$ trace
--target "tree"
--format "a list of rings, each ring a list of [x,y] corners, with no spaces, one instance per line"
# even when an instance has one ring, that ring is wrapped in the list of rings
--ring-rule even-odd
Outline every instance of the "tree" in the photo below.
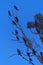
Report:
[[[33,65],[35,64],[32,62],[32,58],[30,57],[34,56],[38,59],[41,64],[43,64],[43,52],[41,51],[39,55],[36,50],[35,51],[35,47],[34,49],[32,44],[33,42],[29,39],[31,38],[27,37],[27,35],[25,33],[23,27],[22,29],[22,25],[20,25],[18,16],[13,14],[15,13],[12,11],[11,13],[9,9],[8,12],[9,18],[10,18],[12,23],[14,27],[16,27],[14,32],[11,33],[16,37],[16,40],[19,44],[20,42],[21,46],[23,42],[24,43],[26,47],[26,51],[27,49],[26,54],[24,52],[17,48],[17,52],[18,54],[15,55],[20,55],[18,56],[20,56],[27,61]],[[33,33],[32,34],[36,34],[34,35],[38,34],[39,35],[41,40],[42,40],[42,44],[43,42],[43,17],[40,13],[38,14],[37,14],[34,16],[35,20],[35,22],[27,22],[26,26],[27,24],[27,29],[31,29],[29,30]],[[14,8],[17,13],[19,10],[17,6],[15,5],[14,4]],[[35,44],[37,48],[39,47],[40,49],[40,46],[35,42],[35,38],[34,40]],[[34,28],[36,29],[36,32],[34,32],[36,33],[32,32],[31,28],[35,29]],[[15,54],[12,55],[9,57],[9,58],[13,56],[14,56]],[[19,31],[20,31],[22,35],[20,35]],[[30,50],[33,52],[29,52],[29,48]],[[23,41],[20,40],[21,38],[22,40]],[[14,39],[11,40],[14,40],[15,41]],[[12,17],[13,17],[13,18],[12,19]],[[27,57],[28,57],[28,58],[27,59]]]

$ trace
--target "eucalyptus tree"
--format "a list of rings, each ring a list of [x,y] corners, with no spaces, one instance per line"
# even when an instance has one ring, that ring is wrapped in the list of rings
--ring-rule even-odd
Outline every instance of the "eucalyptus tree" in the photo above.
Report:
[[[14,29],[14,31],[12,31],[12,35],[13,35],[17,38],[15,39],[17,40],[13,39],[10,39],[15,42],[16,40],[17,42],[18,43],[20,43],[22,46],[23,42],[26,47],[26,55],[21,49],[17,48],[17,54],[13,54],[10,56],[9,57],[9,58],[15,56],[16,55],[20,56],[27,61],[33,65],[35,65],[33,62],[32,58],[30,57],[34,56],[38,59],[41,64],[43,64],[43,52],[42,51],[39,53],[37,52],[35,48],[32,47],[34,46],[32,40],[30,40],[30,36],[29,38],[27,34],[26,36],[26,31],[25,33],[24,29],[20,23],[19,19],[17,15],[16,16],[12,10],[12,13],[9,9],[8,12],[9,18],[11,21],[13,26],[17,28]],[[34,33],[36,35],[37,33],[40,37],[41,38],[42,37],[41,41],[42,40],[43,41],[43,36],[42,38],[43,30],[43,17],[40,13],[38,14],[37,14],[33,17],[35,18],[34,22],[27,22],[26,27],[27,25],[27,29],[29,29],[32,33],[33,34]],[[13,7],[15,12],[19,12],[19,8],[15,5]],[[36,30],[36,32],[33,32],[31,30],[31,28],[35,28]],[[36,44],[35,39],[34,41],[36,46],[38,49],[37,42]],[[30,48],[31,52],[29,50]],[[40,44],[39,47],[40,49]],[[20,34],[21,32],[21,36]],[[23,23],[23,22],[22,21],[22,23]],[[19,44],[17,44],[17,45],[18,45]],[[24,49],[24,48],[23,47],[23,49]],[[42,42],[42,43],[43,43],[43,42]]]

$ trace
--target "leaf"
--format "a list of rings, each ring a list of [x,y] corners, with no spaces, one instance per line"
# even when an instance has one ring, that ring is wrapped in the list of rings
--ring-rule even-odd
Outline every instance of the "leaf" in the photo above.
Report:
[[[41,13],[39,13],[34,16],[34,17],[38,19],[40,19],[42,17]]]
[[[11,13],[9,9],[8,11],[8,15],[11,16]]]
[[[41,57],[42,55],[42,61],[43,59],[43,52],[40,52]]]
[[[15,29],[15,34],[18,35],[18,31],[16,30]]]
[[[16,37],[19,42],[19,38],[17,34]]]
[[[17,49],[18,55],[21,55],[21,53],[20,49]]]
[[[12,19],[12,24],[15,25],[16,25],[15,21],[13,20]]]
[[[25,44],[27,40],[23,37],[23,40]]]
[[[31,23],[29,21],[27,24],[27,28],[30,28],[31,27]]]
[[[14,5],[15,10],[19,10],[18,7]]]
[[[15,22],[18,23],[18,20],[19,22],[17,15],[15,18]]]
[[[29,60],[32,61],[32,58],[29,57]]]
[[[42,52],[40,52],[40,53],[42,57]]]
[[[36,55],[36,52],[33,48],[32,50],[34,55]]]
[[[30,53],[28,52],[27,51],[27,56],[31,57],[30,56]]]
[[[27,28],[34,28],[35,27],[33,22],[27,22]]]

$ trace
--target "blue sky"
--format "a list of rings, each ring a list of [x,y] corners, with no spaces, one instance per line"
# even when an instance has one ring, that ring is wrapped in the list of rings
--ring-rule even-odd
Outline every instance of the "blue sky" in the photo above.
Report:
[[[11,25],[11,21],[9,20],[9,17],[8,17],[8,9],[12,10],[14,4],[16,4],[20,10],[17,14],[21,22],[20,23],[21,23],[24,29],[24,30],[26,32],[26,34],[30,35],[30,38],[31,38],[31,36],[34,36],[37,42],[37,43],[41,44],[41,42],[39,41],[39,37],[34,35],[31,35],[31,33],[30,34],[28,30],[26,31],[27,28],[25,28],[26,26],[23,25],[26,24],[27,21],[34,21],[34,16],[36,13],[41,13],[43,15],[43,0],[13,0],[11,1],[11,0],[2,0],[0,1],[0,65],[22,65],[25,64],[25,65],[29,65],[27,61],[24,61],[22,58],[17,56],[16,57],[13,57],[11,59],[8,59],[8,56],[13,53],[16,52],[16,47],[17,47],[17,45],[14,45],[14,42],[11,41],[11,39],[13,37],[11,33],[13,31],[13,26]],[[39,65],[41,65],[38,61],[36,61],[36,58],[35,61],[34,60],[35,64],[37,64],[37,65],[39,64]],[[24,23],[22,23],[22,20]],[[39,63],[37,64],[37,62]],[[36,38],[37,37],[37,39]],[[21,47],[22,48],[22,46]],[[43,51],[43,49],[42,50]],[[28,32],[27,31],[28,31]],[[16,43],[16,42],[15,42]],[[41,46],[42,46],[42,45]],[[19,47],[19,46],[18,46]]]

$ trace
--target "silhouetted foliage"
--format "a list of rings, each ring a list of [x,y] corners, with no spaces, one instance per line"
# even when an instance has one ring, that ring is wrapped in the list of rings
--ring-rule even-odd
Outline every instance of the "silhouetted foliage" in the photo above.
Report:
[[[31,29],[29,28],[35,28],[37,32],[34,32],[34,33],[31,31],[33,34],[39,34],[40,38],[42,41],[43,44],[43,17],[40,13],[38,14],[37,14],[34,16],[35,20],[35,22],[28,22],[27,24],[27,28]]]
[[[34,55],[36,55],[36,52],[33,48],[32,50]]]
[[[9,9],[8,11],[8,15],[11,16],[11,13]]]
[[[15,10],[19,11],[17,10],[19,10],[17,6],[15,4],[14,6]]]
[[[16,25],[15,21],[13,19],[12,24],[15,25]]]
[[[31,57],[30,56],[30,53],[28,52],[27,51],[27,56]]]
[[[18,55],[21,55],[21,53],[20,49],[17,49]]]
[[[14,32],[12,32],[14,34],[14,36],[16,36],[17,42],[20,41],[21,38],[23,43],[25,44],[26,48],[30,49],[33,52],[30,52],[27,50],[26,55],[20,49],[17,49],[17,53],[18,53],[18,55],[20,55],[24,59],[33,65],[35,64],[32,62],[33,60],[32,59],[31,56],[36,56],[37,59],[39,60],[40,63],[43,64],[43,52],[40,52],[40,54],[37,53],[37,51],[33,48],[34,45],[32,46],[32,44],[33,42],[31,42],[30,38],[27,37],[27,35],[25,34],[24,30],[20,24],[18,24],[19,23],[19,20],[16,14],[16,16],[13,16],[14,17],[14,20],[11,19],[12,24],[16,26],[17,29],[16,28]],[[27,22],[27,29],[29,29],[30,31],[32,32],[32,34],[38,34],[40,36],[40,38],[43,41],[42,33],[43,34],[43,21],[42,20],[43,20],[43,16],[39,13],[39,14],[37,14],[34,17],[35,18],[35,21],[34,22]],[[31,28],[35,28],[36,29],[36,32],[33,32],[31,31]],[[19,9],[17,8],[17,6],[14,5],[15,10],[19,11]],[[22,33],[22,37],[21,36],[19,36],[19,33],[18,33],[19,31],[20,30],[21,33]],[[8,15],[11,16],[11,12],[8,10]],[[37,44],[34,39],[34,41],[37,47]],[[28,56],[28,59],[27,59]],[[17,29],[19,29],[17,30]],[[31,54],[33,54],[31,55]],[[41,20],[42,19],[42,20]],[[42,38],[41,38],[42,37]],[[43,43],[43,42],[42,43]],[[26,57],[25,57],[26,56]]]
[[[15,18],[15,22],[18,23],[19,21],[17,15]]]

